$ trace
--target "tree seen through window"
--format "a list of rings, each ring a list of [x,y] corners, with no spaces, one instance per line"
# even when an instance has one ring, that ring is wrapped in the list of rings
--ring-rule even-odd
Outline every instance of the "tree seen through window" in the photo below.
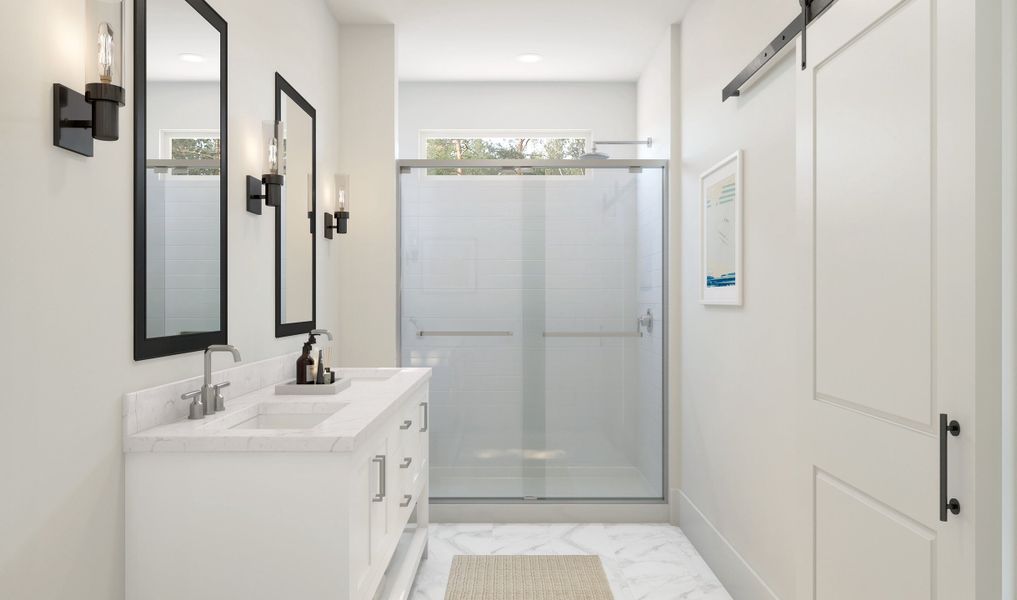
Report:
[[[499,137],[488,137],[484,138],[427,138],[426,143],[426,159],[449,161],[495,159],[568,160],[579,160],[586,151],[586,138],[564,138],[542,137],[523,138]],[[455,168],[428,168],[427,175],[450,176],[483,175],[533,175],[556,176],[577,176],[586,174],[584,168],[535,168],[519,169]]]
[[[221,154],[220,138],[191,138],[171,138],[171,158],[179,160],[220,160]],[[199,176],[220,176],[220,168],[188,167],[183,169],[174,169],[174,175]]]

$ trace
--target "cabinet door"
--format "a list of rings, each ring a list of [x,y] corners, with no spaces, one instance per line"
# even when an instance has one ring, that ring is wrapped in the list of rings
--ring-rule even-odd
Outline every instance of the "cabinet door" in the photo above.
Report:
[[[385,437],[372,445],[368,453],[361,455],[355,460],[353,475],[350,482],[351,506],[349,527],[351,598],[371,598],[385,568],[384,550],[389,529],[388,492],[386,479],[390,480],[388,453],[389,438]]]
[[[369,458],[371,475],[370,479],[369,510],[370,551],[372,569],[380,565],[383,571],[388,558],[387,551],[389,534],[391,529],[392,505],[396,503],[393,497],[398,493],[398,489],[393,489],[392,464],[393,457],[390,452],[390,441],[388,436],[375,447],[375,451]]]
[[[369,460],[361,458],[353,463],[353,467],[349,490],[350,506],[349,526],[350,598],[361,598],[368,597],[366,593],[370,577],[370,508],[371,478],[375,476],[375,470]]]

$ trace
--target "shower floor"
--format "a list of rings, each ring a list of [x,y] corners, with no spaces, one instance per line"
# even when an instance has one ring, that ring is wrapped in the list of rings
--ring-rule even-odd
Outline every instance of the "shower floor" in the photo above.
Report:
[[[610,439],[606,432],[557,432],[553,435],[501,431],[453,435],[431,434],[430,494],[432,498],[476,499],[519,499],[524,497],[578,499],[623,498],[650,499],[663,497],[660,468],[639,468]]]

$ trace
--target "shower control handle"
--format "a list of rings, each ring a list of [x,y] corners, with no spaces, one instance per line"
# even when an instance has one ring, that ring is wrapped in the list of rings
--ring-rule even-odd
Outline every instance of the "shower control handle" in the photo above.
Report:
[[[645,314],[638,318],[638,327],[643,328],[648,332],[652,332],[654,319],[653,314],[651,309],[647,309]]]

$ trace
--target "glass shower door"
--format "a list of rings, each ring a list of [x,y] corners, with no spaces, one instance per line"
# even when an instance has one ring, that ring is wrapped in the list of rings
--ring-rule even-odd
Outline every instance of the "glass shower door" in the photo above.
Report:
[[[529,176],[500,167],[488,175],[435,175],[425,167],[404,169],[400,177],[401,308],[401,354],[403,366],[431,366],[431,495],[437,500],[535,500],[661,499],[664,487],[663,277],[664,165],[632,169],[632,161],[600,161],[579,176]]]

